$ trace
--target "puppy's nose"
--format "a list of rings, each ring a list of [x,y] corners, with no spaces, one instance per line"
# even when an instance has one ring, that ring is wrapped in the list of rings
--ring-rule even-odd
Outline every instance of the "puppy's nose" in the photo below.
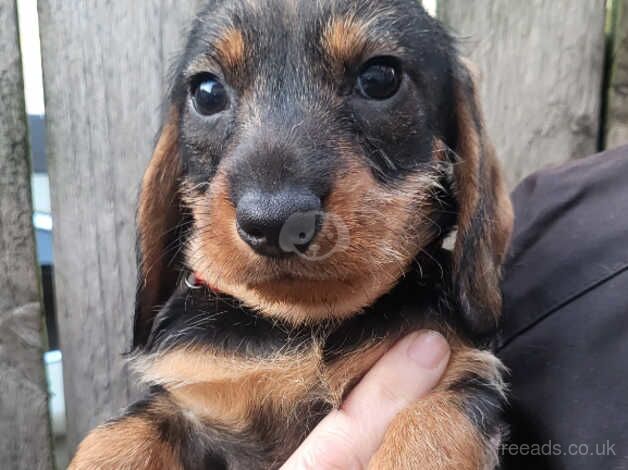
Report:
[[[259,254],[271,257],[281,257],[298,251],[304,252],[315,237],[320,227],[321,217],[321,199],[309,190],[286,189],[272,194],[254,191],[245,193],[238,202],[236,210],[237,226],[240,237]]]

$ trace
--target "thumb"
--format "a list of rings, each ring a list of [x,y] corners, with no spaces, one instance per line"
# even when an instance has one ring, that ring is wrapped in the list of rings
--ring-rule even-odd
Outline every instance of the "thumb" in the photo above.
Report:
[[[432,331],[420,331],[407,336],[392,347],[372,368],[349,395],[340,409],[334,411],[324,418],[281,469],[290,470],[315,468],[322,470],[348,470],[365,468],[381,444],[388,426],[398,413],[430,392],[439,382],[448,364],[450,350],[444,336]]]

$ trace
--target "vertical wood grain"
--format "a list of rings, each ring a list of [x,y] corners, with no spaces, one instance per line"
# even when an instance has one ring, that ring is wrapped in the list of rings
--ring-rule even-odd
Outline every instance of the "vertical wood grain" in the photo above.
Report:
[[[481,78],[480,88],[489,132],[493,139],[511,185],[538,168],[595,152],[600,122],[601,93],[604,55],[604,33],[605,1],[599,0],[439,0],[438,15],[459,38],[461,50],[478,66]]]
[[[0,468],[20,470],[46,470],[52,468],[48,418],[47,397],[42,354],[42,325],[37,264],[32,219],[29,152],[15,0],[0,0]]]
[[[93,426],[118,413],[132,398],[133,388],[123,356],[130,346],[131,324],[135,287],[135,236],[134,219],[139,182],[150,155],[161,117],[161,105],[167,86],[166,78],[170,62],[182,45],[185,31],[201,0],[86,1],[82,0],[39,0],[39,7],[48,130],[48,146],[53,209],[56,288],[59,328],[64,359],[65,386],[68,420],[68,439],[71,450]]]
[[[615,0],[614,4],[615,12],[614,39],[613,43],[611,73],[608,100],[608,108],[606,120],[606,147],[611,148],[628,144],[628,0]]]

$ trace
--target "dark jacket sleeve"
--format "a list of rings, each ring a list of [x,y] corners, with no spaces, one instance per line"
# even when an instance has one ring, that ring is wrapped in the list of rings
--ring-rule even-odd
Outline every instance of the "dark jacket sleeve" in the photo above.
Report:
[[[525,469],[611,470],[628,469],[628,146],[552,169],[545,170],[524,180],[513,194],[516,218],[512,247],[504,271],[504,323],[498,353],[510,371],[511,402],[507,414],[512,434],[501,450],[504,470]]]

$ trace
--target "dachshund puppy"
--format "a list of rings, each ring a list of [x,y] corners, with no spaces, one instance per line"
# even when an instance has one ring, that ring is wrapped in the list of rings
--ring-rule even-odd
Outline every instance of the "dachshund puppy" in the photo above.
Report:
[[[472,78],[445,29],[413,0],[210,0],[196,20],[174,76],[165,122],[143,182],[138,213],[139,284],[134,329],[134,362],[150,392],[123,415],[94,430],[80,446],[71,469],[272,469],[280,466],[324,416],[342,403],[343,397],[395,340],[422,327],[445,333],[454,351],[444,379],[431,396],[397,415],[370,467],[377,469],[467,470],[495,468],[503,427],[499,417],[504,394],[500,362],[488,350],[500,318],[500,266],[511,234],[512,210],[492,147],[487,138]]]

